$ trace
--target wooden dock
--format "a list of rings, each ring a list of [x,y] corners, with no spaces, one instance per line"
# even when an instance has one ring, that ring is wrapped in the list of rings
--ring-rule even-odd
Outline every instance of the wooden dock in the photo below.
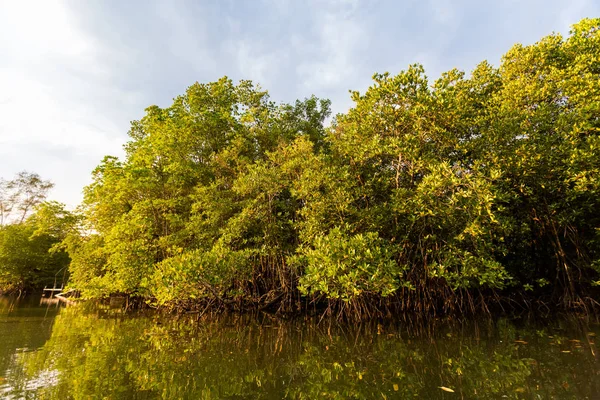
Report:
[[[54,279],[53,287],[45,286],[42,293],[42,298],[45,298],[47,300],[56,300],[64,302],[68,304],[74,302],[66,297],[66,296],[73,293],[74,291],[72,288],[64,292],[64,285],[67,269],[64,267],[56,273]],[[57,286],[59,282],[58,276],[62,271],[63,273],[62,281],[60,287]]]
[[[46,292],[60,292],[64,289],[62,288],[44,288],[43,291]]]

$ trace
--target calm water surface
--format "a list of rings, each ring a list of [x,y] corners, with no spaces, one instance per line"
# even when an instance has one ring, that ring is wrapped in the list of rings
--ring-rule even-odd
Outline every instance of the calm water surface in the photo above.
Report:
[[[459,322],[431,321],[425,325],[391,324],[336,325],[325,321],[299,320],[288,322],[262,317],[234,316],[197,320],[196,316],[173,317],[144,313],[131,314],[116,309],[82,306],[63,308],[41,303],[39,298],[13,299],[0,297],[0,398],[7,399],[306,399],[395,399],[410,398],[431,399],[498,398],[549,399],[553,398],[600,399],[600,367],[596,340],[600,327],[586,318],[573,317],[534,322],[525,318]]]

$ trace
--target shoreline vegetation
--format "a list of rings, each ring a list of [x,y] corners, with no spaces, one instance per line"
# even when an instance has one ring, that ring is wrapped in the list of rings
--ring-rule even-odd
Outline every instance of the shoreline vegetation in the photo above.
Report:
[[[600,259],[600,18],[581,20],[566,38],[554,33],[529,46],[516,45],[505,54],[499,68],[482,61],[469,76],[454,68],[430,83],[421,65],[413,65],[396,75],[376,74],[366,93],[351,92],[354,108],[331,119],[330,101],[312,97],[290,104],[275,104],[264,90],[249,81],[233,82],[226,77],[207,84],[195,83],[168,108],[148,107],[144,118],[132,122],[124,160],[107,156],[93,172],[93,182],[85,188],[82,206],[70,213],[60,203],[37,201],[31,216],[0,228],[0,238],[12,237],[9,229],[30,224],[30,230],[51,239],[51,255],[69,258],[69,287],[88,299],[100,299],[115,295],[127,297],[128,304],[145,304],[174,311],[261,310],[282,315],[319,312],[350,320],[381,318],[407,313],[423,316],[459,313],[488,313],[496,309],[558,308],[591,311],[599,305]],[[6,245],[0,239],[0,268],[6,263]],[[8,281],[0,270],[0,283]]]

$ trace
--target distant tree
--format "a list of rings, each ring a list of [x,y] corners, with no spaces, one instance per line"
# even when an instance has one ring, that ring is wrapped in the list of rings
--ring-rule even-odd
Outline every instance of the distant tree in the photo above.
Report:
[[[0,177],[0,226],[4,225],[11,211],[11,206],[9,200],[10,194],[9,196],[8,181]]]
[[[64,205],[54,202],[44,202],[48,192],[55,184],[43,179],[37,174],[22,170],[11,180],[0,179],[0,293],[4,292],[34,288],[53,283],[56,274],[67,267],[69,258],[59,245],[77,221],[76,216],[64,209]]]
[[[50,189],[54,187],[53,183],[47,180],[44,180],[36,173],[21,171],[11,180],[7,180],[0,178],[0,225],[17,222],[22,223],[37,205],[45,200]]]

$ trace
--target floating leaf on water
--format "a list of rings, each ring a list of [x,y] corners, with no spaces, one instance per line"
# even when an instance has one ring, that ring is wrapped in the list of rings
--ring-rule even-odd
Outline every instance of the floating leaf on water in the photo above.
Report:
[[[438,387],[442,390],[448,392],[454,393],[454,390],[450,388],[442,386],[440,387]]]

